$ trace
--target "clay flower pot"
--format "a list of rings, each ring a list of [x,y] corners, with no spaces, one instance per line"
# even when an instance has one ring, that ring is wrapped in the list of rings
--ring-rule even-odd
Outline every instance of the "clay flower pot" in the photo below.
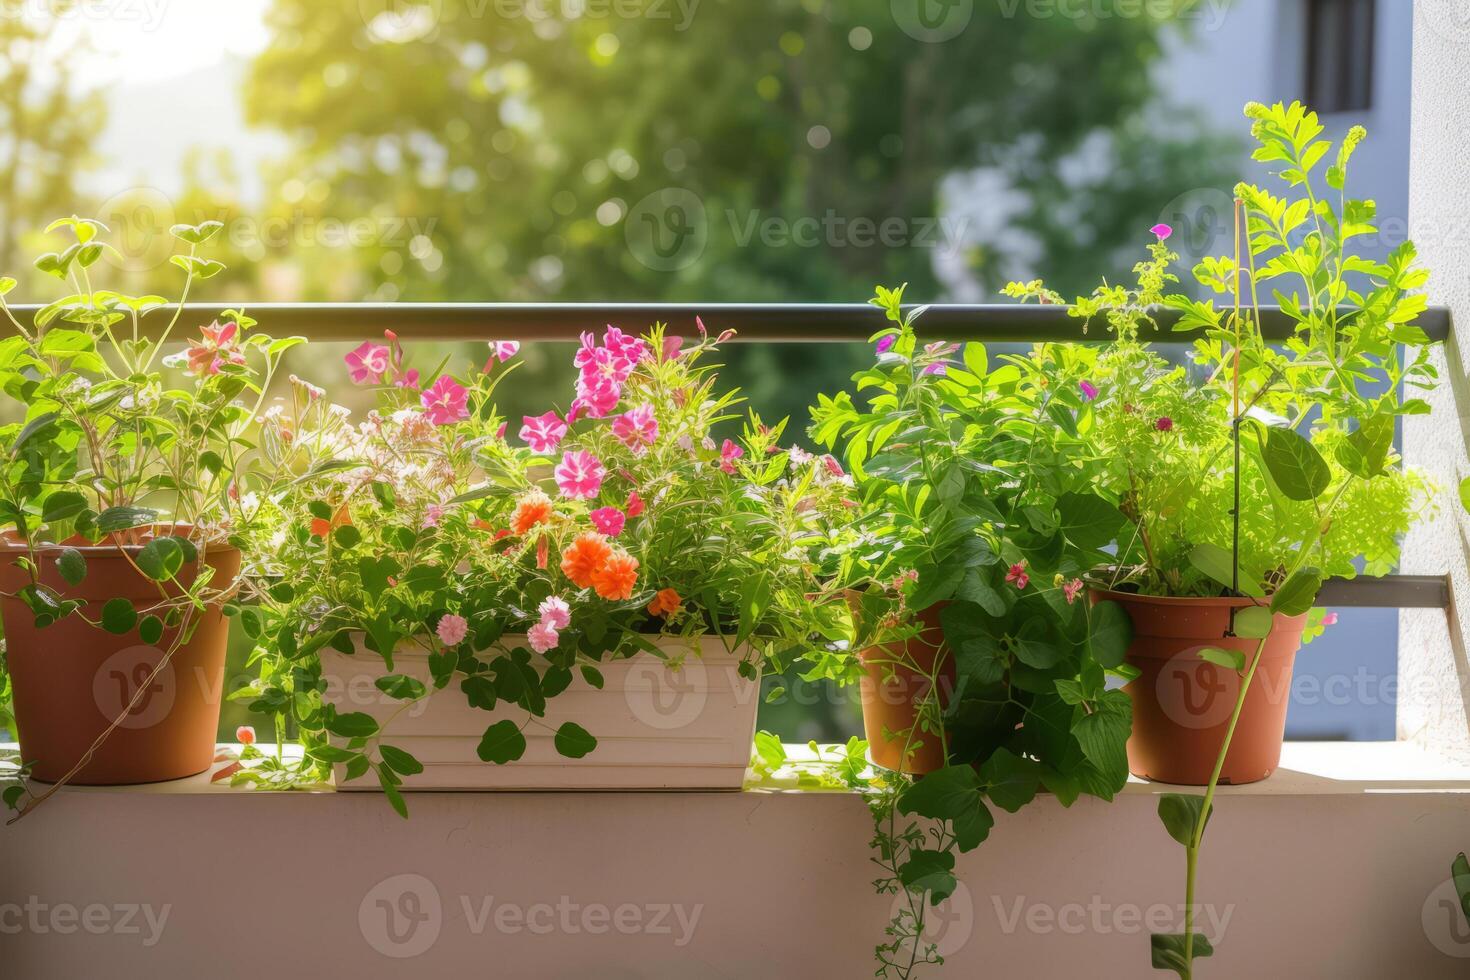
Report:
[[[916,725],[919,705],[930,690],[927,674],[932,673],[936,658],[942,657],[939,676],[941,705],[946,704],[956,682],[955,664],[946,647],[939,617],[942,603],[920,612],[917,618],[923,625],[921,632],[908,640],[868,648],[859,653],[865,671],[860,679],[860,694],[865,733],[873,762],[887,769],[919,775],[935,771],[946,765],[943,749],[936,735],[924,732],[914,733],[924,744],[904,755],[909,739],[901,735],[890,738],[887,734],[906,732]],[[910,667],[911,662],[925,673]]]
[[[1210,780],[1243,679],[1242,675],[1199,658],[1200,651],[1210,647],[1242,652],[1248,666],[1261,640],[1226,636],[1232,609],[1256,604],[1245,598],[1171,598],[1098,591],[1093,598],[1120,603],[1132,619],[1135,634],[1125,659],[1142,673],[1124,688],[1133,701],[1133,729],[1126,748],[1131,773],[1154,781],[1186,785],[1206,785]],[[1279,763],[1295,659],[1307,616],[1277,615],[1241,713],[1221,775],[1222,784],[1243,784],[1268,778]]]
[[[38,781],[55,782],[71,770],[91,745],[124,710],[172,644],[177,631],[166,629],[156,645],[143,642],[136,628],[120,636],[92,626],[76,614],[37,629],[31,609],[13,594],[31,580],[15,561],[26,549],[11,535],[0,544],[0,618],[3,622],[21,755]],[[181,645],[131,713],[96,750],[90,762],[69,781],[81,785],[120,785],[176,779],[206,771],[213,757],[221,703],[228,626],[217,603],[193,617],[197,625],[189,641]],[[40,581],[64,598],[84,600],[86,616],[96,622],[107,599],[126,598],[141,609],[160,601],[159,585],[140,574],[113,544],[68,543],[86,558],[86,575],[78,585],[69,585],[54,564],[61,546],[45,545],[37,553]],[[240,568],[240,551],[225,545],[210,546],[203,560],[215,569],[212,587],[224,587],[234,580]],[[197,572],[197,564],[186,563],[177,578],[187,585]],[[145,542],[122,546],[134,558]],[[163,584],[174,595],[178,586]]]

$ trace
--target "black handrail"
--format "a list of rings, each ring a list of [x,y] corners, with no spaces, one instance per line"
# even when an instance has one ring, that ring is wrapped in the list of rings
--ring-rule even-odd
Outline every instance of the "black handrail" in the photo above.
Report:
[[[533,341],[576,341],[583,332],[611,323],[633,331],[661,321],[683,335],[693,334],[698,316],[712,333],[734,329],[736,341],[772,343],[863,342],[886,324],[883,312],[868,304],[596,303],[560,304],[472,303],[259,303],[244,307],[273,336],[298,335],[320,342],[355,342],[378,336],[387,327],[405,339],[467,341],[494,339]],[[1085,325],[1063,306],[1004,304],[940,304],[927,307],[921,322],[926,339],[992,342],[1103,342],[1109,337],[1102,323]],[[1323,585],[1320,603],[1325,606],[1375,608],[1449,608],[1451,596],[1447,577],[1391,575],[1378,578],[1332,579]],[[1448,340],[1453,322],[1447,307],[1429,307],[1415,321],[1432,343]],[[1262,309],[1262,334],[1269,340],[1284,340],[1293,335],[1297,323],[1277,308]],[[177,339],[187,337],[196,323],[212,319],[228,305],[189,302]],[[1163,343],[1192,341],[1193,334],[1171,332],[1180,315],[1160,309],[1155,316],[1160,331],[1149,339]],[[162,309],[143,319],[144,332],[155,337],[172,315]],[[27,324],[41,306],[19,303],[10,309]]]

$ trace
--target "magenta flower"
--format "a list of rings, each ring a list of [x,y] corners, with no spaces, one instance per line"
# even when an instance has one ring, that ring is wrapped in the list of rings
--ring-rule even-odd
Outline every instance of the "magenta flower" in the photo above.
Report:
[[[187,372],[199,376],[219,374],[222,363],[245,364],[245,355],[235,344],[235,336],[239,326],[232,321],[222,326],[216,321],[209,326],[201,326],[202,339],[190,346],[186,352]]]
[[[1026,570],[1026,563],[1023,561],[1018,563],[1011,565],[1005,577],[1006,583],[1013,583],[1018,590],[1024,590],[1029,583],[1029,576]]]
[[[647,344],[639,338],[624,333],[616,327],[607,326],[602,346],[597,346],[592,333],[582,334],[582,347],[574,357],[574,365],[580,370],[576,386],[576,397],[572,405],[573,413],[585,410],[590,417],[600,418],[612,413],[621,397],[622,388],[638,362],[649,356]]]
[[[554,451],[567,433],[569,427],[557,415],[555,411],[549,411],[538,417],[523,416],[523,424],[518,437],[526,442],[534,452],[543,453]]]
[[[1321,623],[1324,627],[1336,625],[1338,621],[1338,614],[1335,612],[1326,612],[1323,617]]]
[[[645,508],[645,504],[636,491],[631,491],[626,504],[626,513],[628,518],[635,518],[641,515]]]
[[[1167,240],[1172,234],[1174,229],[1169,225],[1164,223],[1160,223],[1153,226],[1150,230],[1161,242]]]
[[[397,378],[394,382],[394,386],[400,388],[405,388],[417,390],[419,386],[419,373],[418,369],[409,369]]]
[[[559,642],[559,634],[557,630],[546,622],[539,622],[529,629],[527,634],[528,642],[534,652],[543,654],[556,647]]]
[[[467,633],[467,623],[465,619],[455,614],[445,614],[439,621],[436,627],[436,632],[441,642],[450,647],[456,646],[463,641]]]
[[[664,361],[670,361],[679,358],[684,338],[677,336],[665,336],[663,342],[661,356]]]
[[[1099,389],[1095,386],[1086,380],[1079,381],[1079,387],[1084,400],[1089,402],[1096,399],[1099,393]]]
[[[1078,577],[1063,585],[1062,589],[1066,601],[1068,605],[1073,604],[1083,589],[1084,585],[1082,580]]]
[[[881,355],[885,354],[892,350],[896,343],[897,338],[897,334],[888,334],[877,341],[875,348],[875,355]]]
[[[839,479],[845,476],[845,472],[840,464],[834,457],[829,454],[824,454],[821,458],[821,462],[831,476]]]
[[[366,384],[378,382],[390,368],[390,352],[387,346],[366,341],[344,356],[352,381],[356,384]]]
[[[588,516],[599,532],[610,537],[616,537],[620,535],[624,528],[626,520],[625,514],[619,508],[608,506],[591,511]]]
[[[935,375],[942,376],[947,374],[947,365],[942,362],[937,362],[927,365],[921,372],[922,375]]]
[[[1167,432],[1173,429],[1174,424],[1172,419],[1166,415],[1157,419],[1154,424],[1156,430],[1162,432]]]
[[[596,497],[600,490],[602,482],[606,475],[606,469],[598,458],[585,450],[565,453],[562,461],[554,470],[554,479],[563,495],[572,499],[590,499]]]
[[[644,404],[624,413],[616,418],[612,425],[613,434],[622,442],[636,453],[641,453],[655,442],[659,429],[652,404]]]
[[[517,341],[489,341],[488,345],[493,359],[502,363],[507,361],[518,353],[521,344]]]
[[[556,630],[567,628],[571,618],[569,604],[563,599],[556,596],[550,596],[541,602],[538,607],[540,622]]]
[[[428,389],[421,393],[421,402],[425,410],[425,415],[434,425],[447,425],[468,417],[468,391],[448,375],[443,375]]]
[[[732,475],[736,472],[735,461],[744,455],[743,449],[729,439],[725,439],[720,450],[721,459],[720,470]]]

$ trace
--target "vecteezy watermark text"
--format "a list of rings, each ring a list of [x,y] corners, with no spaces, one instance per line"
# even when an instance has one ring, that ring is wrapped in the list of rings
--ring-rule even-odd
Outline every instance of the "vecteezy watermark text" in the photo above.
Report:
[[[94,935],[142,936],[141,945],[149,949],[158,943],[165,929],[172,907],[170,903],[157,907],[145,903],[89,904],[82,906],[66,902],[54,903],[45,902],[38,896],[30,895],[25,902],[0,903],[0,935],[17,935],[21,933],[71,935],[82,932]]]

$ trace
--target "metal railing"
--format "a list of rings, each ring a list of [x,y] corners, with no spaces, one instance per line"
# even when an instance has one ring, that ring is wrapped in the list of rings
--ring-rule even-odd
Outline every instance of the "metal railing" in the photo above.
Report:
[[[482,341],[489,339],[532,341],[576,341],[583,332],[611,323],[631,330],[662,321],[679,334],[690,335],[698,316],[712,333],[734,329],[736,342],[789,343],[862,342],[886,324],[883,312],[868,304],[596,303],[570,304],[459,303],[248,303],[245,308],[272,336],[298,335],[317,342],[360,342],[390,328],[406,340]],[[1086,327],[1064,307],[1014,304],[943,304],[928,306],[921,322],[926,339],[996,343],[1067,342],[1104,342],[1109,335],[1099,322]],[[1447,576],[1390,575],[1379,578],[1332,579],[1324,584],[1319,603],[1324,606],[1370,608],[1448,608],[1452,599]],[[1433,343],[1449,340],[1452,327],[1450,311],[1444,307],[1430,307],[1414,321]],[[1293,335],[1297,323],[1277,308],[1261,310],[1262,332],[1267,340],[1284,340]],[[1190,343],[1192,335],[1171,332],[1180,315],[1163,309],[1155,315],[1160,331],[1148,339],[1158,343]],[[207,320],[233,304],[188,303],[182,323]],[[162,311],[144,319],[144,332],[156,336],[167,320]],[[39,305],[12,305],[17,316],[27,323]]]

